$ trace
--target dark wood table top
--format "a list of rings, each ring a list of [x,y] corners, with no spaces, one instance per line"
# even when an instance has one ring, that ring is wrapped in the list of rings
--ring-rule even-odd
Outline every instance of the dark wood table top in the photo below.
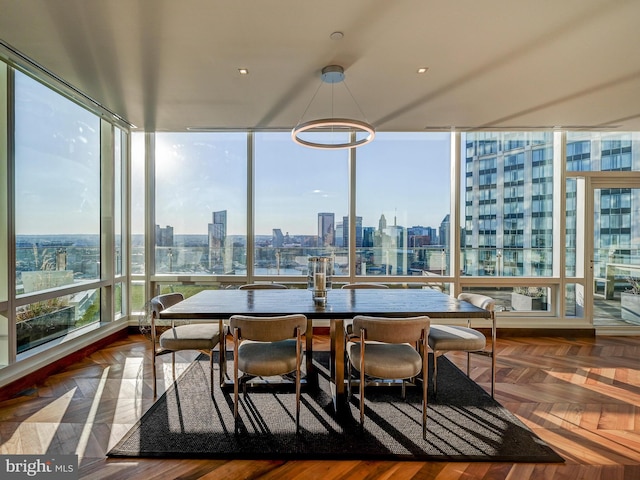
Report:
[[[490,318],[490,312],[432,289],[377,289],[373,290],[361,289],[335,289],[328,292],[326,306],[319,306],[314,303],[311,291],[304,289],[266,290],[204,290],[161,312],[159,317],[169,319],[225,319],[235,314],[259,316],[274,316],[292,314],[303,314],[312,319],[346,319],[358,315],[366,315],[396,317],[427,315],[433,318]]]

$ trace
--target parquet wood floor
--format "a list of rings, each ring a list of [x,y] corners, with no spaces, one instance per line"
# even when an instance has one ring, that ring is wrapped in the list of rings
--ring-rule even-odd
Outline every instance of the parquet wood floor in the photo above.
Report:
[[[578,339],[556,338],[507,338],[498,340],[496,399],[517,415],[567,460],[565,464],[464,463],[363,461],[291,461],[106,459],[105,454],[152,404],[150,345],[142,336],[132,335],[91,355],[17,397],[0,403],[0,454],[78,453],[80,460],[80,478],[93,479],[295,479],[351,479],[380,478],[406,479],[499,480],[543,479],[640,480],[640,337],[602,337]],[[486,389],[489,385],[489,359],[472,358],[472,377]],[[164,356],[163,363],[164,380],[159,379],[160,394],[172,380],[170,356]],[[196,354],[179,355],[177,373],[183,371]],[[328,337],[315,338],[315,348],[328,350]],[[463,367],[465,356],[450,353],[448,357]]]

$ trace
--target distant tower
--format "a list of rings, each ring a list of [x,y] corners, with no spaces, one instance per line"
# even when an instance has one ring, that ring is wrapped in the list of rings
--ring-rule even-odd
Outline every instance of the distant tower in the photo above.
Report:
[[[213,269],[223,263],[223,257],[225,245],[227,225],[227,210],[213,212],[212,216],[213,223],[208,224],[208,239],[209,261],[209,268]]]
[[[382,214],[379,220],[379,224],[378,231],[382,233],[386,229],[387,225],[386,219],[384,215],[385,214]]]
[[[173,227],[169,226],[162,228],[158,225],[156,225],[156,231],[155,229],[156,237],[156,245],[164,247],[172,247],[174,243]]]
[[[272,246],[277,248],[285,246],[284,245],[284,236],[282,233],[281,229],[274,229],[276,228],[272,229]]]
[[[363,237],[362,216],[356,216],[356,247],[363,247]],[[343,246],[348,247],[349,243],[349,234],[350,230],[349,223],[349,217],[345,216],[343,218]]]
[[[362,246],[368,248],[374,247],[375,229],[375,227],[364,227],[363,230],[363,235]]]
[[[450,216],[451,215],[447,214],[442,221],[439,228],[439,244],[445,246],[449,247],[450,235]]]
[[[318,213],[318,247],[335,246],[335,217],[334,213],[328,213]]]
[[[348,243],[345,243],[345,239],[344,222],[338,222],[335,229],[335,246],[340,248],[344,247],[348,247]],[[348,230],[347,232],[347,239],[348,237]]]

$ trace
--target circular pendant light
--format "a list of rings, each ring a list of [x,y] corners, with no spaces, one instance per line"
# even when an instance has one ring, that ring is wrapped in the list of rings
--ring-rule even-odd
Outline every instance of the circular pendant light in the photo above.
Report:
[[[293,129],[291,135],[294,142],[307,147],[322,149],[339,149],[354,148],[371,142],[375,136],[375,128],[367,122],[353,119],[332,117],[313,120],[304,122],[300,121]],[[321,82],[306,110],[305,114],[323,83],[332,84],[343,83],[346,89],[361,113],[360,108],[344,81],[344,69],[336,64],[322,68]],[[347,138],[347,141],[330,142],[327,136],[319,136],[320,141],[313,141],[300,137],[305,133],[342,133],[341,139]],[[333,111],[333,99],[332,101],[332,113]]]

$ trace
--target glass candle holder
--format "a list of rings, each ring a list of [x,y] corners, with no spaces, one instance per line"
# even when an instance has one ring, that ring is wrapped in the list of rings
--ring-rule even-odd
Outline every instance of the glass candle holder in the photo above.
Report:
[[[312,291],[313,300],[317,304],[323,305],[326,304],[327,298],[327,291],[331,289],[332,287],[333,262],[331,257],[309,257],[308,262],[308,289]]]

